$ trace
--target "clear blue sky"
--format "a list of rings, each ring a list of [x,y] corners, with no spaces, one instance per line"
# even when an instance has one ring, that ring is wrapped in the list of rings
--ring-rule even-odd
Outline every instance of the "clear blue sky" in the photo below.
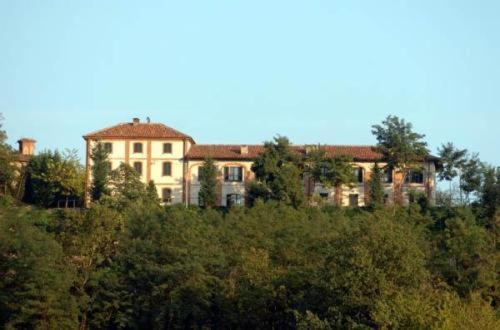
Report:
[[[395,0],[359,1],[290,1],[206,1],[40,1],[0,0],[0,111],[5,117],[5,127],[12,143],[22,136],[38,139],[38,148],[77,148],[83,156],[82,134],[139,116],[167,124],[193,136],[198,143],[259,143],[278,134],[286,135],[295,143],[372,144],[371,125],[378,123],[389,114],[401,116],[414,124],[416,130],[427,135],[427,140],[433,152],[442,142],[453,141],[456,145],[478,152],[483,160],[500,166],[500,1],[440,0],[399,1]]]

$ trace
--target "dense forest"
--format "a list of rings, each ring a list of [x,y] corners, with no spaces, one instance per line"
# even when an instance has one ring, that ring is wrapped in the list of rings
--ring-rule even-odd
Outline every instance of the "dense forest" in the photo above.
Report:
[[[438,151],[441,161],[438,178],[450,183],[449,188],[439,192],[437,205],[432,205],[422,196],[416,196],[408,206],[397,203],[384,204],[380,190],[381,170],[375,165],[370,186],[371,205],[363,208],[346,208],[306,200],[300,180],[303,173],[307,172],[323,183],[337,187],[353,180],[348,158],[327,159],[320,147],[309,160],[297,159],[289,149],[290,142],[282,136],[266,144],[266,151],[254,163],[256,180],[249,188],[251,207],[215,208],[216,171],[213,160],[207,159],[200,174],[202,179],[201,206],[162,206],[152,183],[144,185],[135,171],[125,164],[112,171],[106,164],[106,151],[99,143],[92,152],[93,168],[92,202],[89,208],[68,208],[75,199],[82,206],[84,170],[74,152],[41,151],[21,171],[15,164],[16,154],[6,142],[6,134],[2,131],[0,142],[0,326],[9,329],[115,329],[206,328],[225,329],[296,328],[300,329],[375,328],[500,329],[498,227],[500,223],[500,170],[479,160],[479,156],[446,143]],[[373,128],[380,152],[386,156],[388,166],[402,170],[418,166],[418,160],[428,153],[424,136],[414,132],[411,125],[396,117],[390,117]]]

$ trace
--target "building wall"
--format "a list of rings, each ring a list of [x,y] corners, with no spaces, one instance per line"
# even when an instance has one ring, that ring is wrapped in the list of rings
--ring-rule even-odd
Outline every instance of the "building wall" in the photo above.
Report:
[[[253,174],[251,171],[252,161],[216,161],[215,164],[218,170],[218,176],[219,186],[217,187],[218,197],[218,204],[221,206],[227,206],[227,194],[239,194],[243,196],[243,202],[245,204],[246,186],[253,178]],[[198,205],[199,201],[198,197],[200,186],[198,179],[198,170],[202,165],[204,161],[188,161],[188,188],[189,204],[194,205]],[[224,166],[241,166],[243,169],[243,182],[224,182]]]
[[[185,161],[184,156],[189,150],[191,143],[187,141],[166,139],[142,139],[136,140],[102,139],[102,143],[109,142],[113,144],[113,150],[109,157],[113,169],[118,168],[121,163],[127,163],[132,166],[136,162],[141,162],[143,170],[141,180],[146,183],[153,179],[160,198],[163,188],[170,188],[172,192],[172,203],[184,203],[198,206],[198,197],[200,186],[198,180],[198,169],[204,162],[200,160],[193,160]],[[254,178],[251,168],[253,161],[249,160],[242,161],[215,161],[219,174],[219,184],[217,188],[219,206],[227,206],[227,194],[238,194],[245,196],[248,183]],[[362,168],[364,172],[364,183],[356,183],[351,187],[343,186],[341,193],[341,205],[349,206],[349,195],[358,194],[358,206],[365,206],[368,201],[368,182],[373,164],[368,162],[355,162],[353,166]],[[403,202],[408,204],[408,197],[411,190],[426,194],[429,198],[431,203],[435,204],[436,174],[435,163],[424,163],[424,184],[403,184]],[[243,166],[243,182],[224,182],[223,170],[227,166]],[[318,196],[322,193],[328,193],[327,203],[335,203],[335,189],[331,187],[325,187],[318,183],[313,183],[310,189],[305,190],[313,196]],[[92,164],[90,158],[90,153],[96,141],[88,141],[87,156],[87,191],[91,183],[90,168]],[[384,184],[384,189],[389,202],[394,201],[394,192],[395,180],[389,184]],[[163,162],[171,162],[172,176],[163,176]],[[143,153],[133,153],[133,145],[137,142],[143,143]],[[163,143],[172,143],[172,153],[163,154]],[[382,162],[379,166],[385,166]],[[89,197],[87,192],[87,202]]]
[[[184,141],[180,140],[164,139],[130,139],[125,140],[115,139],[101,139],[100,143],[113,143],[112,151],[108,158],[113,169],[118,168],[122,162],[132,166],[136,162],[142,162],[142,170],[141,181],[147,183],[152,180],[155,184],[158,192],[158,196],[161,197],[163,188],[170,188],[172,191],[172,203],[183,203],[183,181],[184,175],[183,171],[184,161]],[[92,162],[90,158],[90,152],[96,143],[95,139],[87,142],[89,151],[87,157],[87,188],[91,183],[90,167],[92,166]],[[171,162],[171,176],[163,176],[163,162]],[[172,143],[172,153],[163,153],[163,143]],[[134,153],[134,143],[142,143],[142,153]]]

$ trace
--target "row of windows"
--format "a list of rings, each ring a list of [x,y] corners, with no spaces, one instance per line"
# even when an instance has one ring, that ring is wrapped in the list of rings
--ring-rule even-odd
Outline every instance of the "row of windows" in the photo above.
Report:
[[[172,163],[170,162],[163,162],[162,165],[162,176],[171,176],[172,174]],[[143,163],[141,162],[135,162],[133,163],[133,167],[141,176],[143,173]]]
[[[227,182],[242,182],[243,180],[243,167],[231,166],[226,166],[228,167],[224,167],[224,181]],[[198,167],[198,177],[200,177],[202,167]]]
[[[133,144],[133,153],[143,153],[143,143],[137,142]],[[171,154],[172,152],[172,143],[164,143],[163,146],[163,154]],[[104,149],[110,154],[112,154],[113,150],[113,145],[111,142],[108,142],[104,143]]]
[[[410,170],[407,174],[405,179],[405,183],[413,183],[422,184],[424,181],[424,175],[422,171],[414,170]],[[364,182],[364,169],[360,167],[353,170],[353,174],[359,184]],[[386,183],[393,183],[393,173],[392,169],[387,169],[384,171],[383,182]],[[322,175],[327,175],[327,168],[322,168]]]

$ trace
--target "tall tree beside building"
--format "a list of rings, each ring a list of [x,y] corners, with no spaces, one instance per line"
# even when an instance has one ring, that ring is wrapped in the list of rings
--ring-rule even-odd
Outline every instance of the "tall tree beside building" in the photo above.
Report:
[[[373,167],[369,183],[369,205],[374,209],[382,207],[384,203],[384,188],[382,182],[384,173],[376,162]]]
[[[483,171],[481,170],[483,165],[479,158],[477,152],[468,157],[464,163],[463,163],[461,172],[462,172],[460,183],[460,190],[465,193],[465,202],[469,203],[471,195],[480,193],[482,175]]]
[[[418,163],[423,161],[429,154],[426,141],[421,140],[426,136],[413,131],[413,125],[398,117],[390,115],[383,121],[381,125],[372,125],[372,132],[378,141],[377,150],[384,155],[384,159],[387,163],[387,167],[395,170],[398,180],[394,183],[395,199],[396,203],[401,204],[403,200],[403,187],[408,171],[412,169],[419,169]]]
[[[93,201],[99,201],[102,196],[109,194],[109,182],[111,169],[109,165],[108,159],[109,153],[106,149],[102,143],[98,142],[92,149],[90,157],[92,161],[92,176],[91,197]]]
[[[3,116],[0,113],[0,181],[1,189],[0,191],[6,194],[12,186],[15,179],[15,175],[16,169],[14,165],[14,154],[11,146],[6,143],[7,137],[6,131],[2,129]]]
[[[272,141],[265,143],[263,153],[257,157],[252,166],[252,171],[255,173],[256,181],[250,189],[249,194],[251,200],[261,199],[266,200],[270,199],[274,200],[297,207],[303,204],[305,200],[304,189],[299,166],[300,161],[298,156],[293,153],[290,147],[291,143],[287,137],[278,136]]]
[[[217,168],[212,158],[206,158],[203,163],[199,170],[199,176],[198,181],[200,182],[199,201],[200,205],[207,208],[211,208],[216,205],[217,197],[217,188],[218,184],[217,177]]]
[[[438,150],[438,154],[441,159],[442,167],[438,171],[438,176],[439,180],[444,180],[449,182],[449,190],[450,200],[452,197],[452,180],[458,177],[460,182],[461,173],[466,160],[467,153],[467,149],[458,149],[450,142],[442,145]]]
[[[335,201],[338,205],[342,205],[342,185],[346,185],[350,186],[355,180],[354,173],[354,169],[351,164],[352,160],[351,158],[345,156],[333,157],[327,157],[326,152],[322,147],[319,147],[311,151],[308,158],[309,168],[313,178],[327,187],[335,187]]]

